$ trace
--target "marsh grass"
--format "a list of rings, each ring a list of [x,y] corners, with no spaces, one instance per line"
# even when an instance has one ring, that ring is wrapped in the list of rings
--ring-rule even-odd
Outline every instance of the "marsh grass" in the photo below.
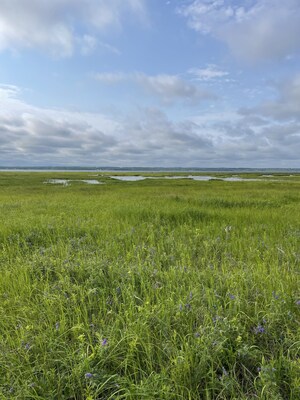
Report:
[[[104,176],[99,178],[106,185],[90,186],[77,182],[67,187],[42,184],[48,178],[88,179],[88,173],[2,173],[0,177],[0,321],[0,389],[0,399],[47,399],[51,400],[142,399],[206,399],[300,399],[299,271],[300,251],[300,180],[295,178],[290,182],[208,182],[153,180],[134,182],[119,182]]]

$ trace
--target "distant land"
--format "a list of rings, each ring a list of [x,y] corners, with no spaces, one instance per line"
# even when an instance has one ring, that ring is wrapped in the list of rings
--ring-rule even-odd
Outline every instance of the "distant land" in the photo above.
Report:
[[[283,172],[296,173],[300,173],[300,168],[231,168],[215,168],[193,167],[188,168],[184,167],[113,167],[109,166],[95,167],[73,166],[68,167],[58,166],[49,166],[35,167],[31,166],[21,167],[10,167],[0,166],[0,171],[37,171],[67,171],[72,172],[81,171],[92,172],[97,171],[99,172],[104,171],[112,172],[116,171],[121,172],[232,172],[239,173],[272,172],[279,173]]]

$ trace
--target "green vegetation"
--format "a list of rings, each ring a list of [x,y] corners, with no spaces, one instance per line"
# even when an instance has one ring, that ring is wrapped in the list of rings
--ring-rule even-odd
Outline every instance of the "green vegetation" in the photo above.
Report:
[[[121,399],[139,400],[250,399],[300,399],[299,271],[300,251],[300,176],[277,182],[240,182],[173,180],[148,180],[137,182],[119,182],[108,177],[98,177],[107,184],[95,186],[76,181],[68,186],[43,184],[48,178],[97,179],[90,173],[0,173],[0,399],[72,400]]]

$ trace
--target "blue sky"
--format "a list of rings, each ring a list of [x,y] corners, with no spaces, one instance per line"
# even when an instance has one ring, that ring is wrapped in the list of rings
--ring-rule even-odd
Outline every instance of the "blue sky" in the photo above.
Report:
[[[2,0],[0,4],[0,166],[84,166],[241,167],[300,167],[300,0],[127,0],[21,0]]]

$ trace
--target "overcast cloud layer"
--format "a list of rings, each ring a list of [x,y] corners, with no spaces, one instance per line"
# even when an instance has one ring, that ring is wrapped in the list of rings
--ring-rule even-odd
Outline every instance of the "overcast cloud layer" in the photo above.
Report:
[[[199,0],[162,2],[157,0],[28,0],[2,0],[0,7],[0,166],[70,166],[75,165],[90,166],[235,167],[299,167],[300,141],[300,4],[298,0],[245,0]]]

